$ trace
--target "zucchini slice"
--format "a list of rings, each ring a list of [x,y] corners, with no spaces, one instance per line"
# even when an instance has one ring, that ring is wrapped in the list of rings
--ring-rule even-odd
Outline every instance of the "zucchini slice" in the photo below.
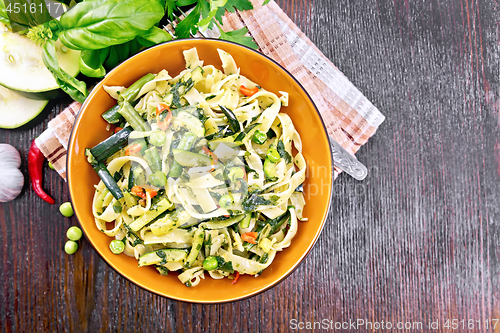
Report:
[[[19,127],[27,123],[43,111],[49,100],[35,100],[27,98],[16,92],[0,85],[0,128],[10,129]]]
[[[189,151],[174,149],[173,152],[174,156],[174,160],[182,166],[192,167],[201,166],[208,166],[212,164],[212,160],[210,157],[200,154],[194,153]]]
[[[191,114],[187,112],[181,111],[178,115],[173,121],[173,128],[178,131],[180,128],[184,128],[193,133],[200,138],[205,136],[205,129],[203,124],[198,118]]]
[[[42,59],[42,48],[26,37],[13,32],[7,27],[0,22],[0,74],[0,85],[16,91],[31,99],[50,99],[59,96],[62,92],[53,76],[45,66]],[[56,44],[56,51],[61,68],[65,70],[69,75],[76,76],[79,72],[79,60],[80,52],[69,49],[57,41]]]
[[[153,251],[145,254],[139,257],[139,266],[157,265],[161,265],[170,262],[182,262],[187,258],[188,252],[187,250],[179,249],[161,249],[159,250]]]

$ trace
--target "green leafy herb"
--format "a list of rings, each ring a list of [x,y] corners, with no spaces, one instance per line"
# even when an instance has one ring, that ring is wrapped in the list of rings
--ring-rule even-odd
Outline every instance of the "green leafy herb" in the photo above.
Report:
[[[253,49],[257,49],[259,48],[257,44],[255,42],[252,37],[248,36],[244,36],[248,33],[248,29],[244,26],[243,28],[236,30],[225,32],[220,27],[219,29],[221,34],[220,39],[221,39],[237,43],[248,47]]]
[[[157,252],[156,250],[156,255],[162,259],[162,260],[159,264],[159,265],[163,265],[167,263],[166,255],[164,251],[160,250],[158,250]]]
[[[49,40],[45,42],[43,47],[42,58],[45,65],[53,75],[60,88],[73,98],[76,101],[83,103],[88,94],[87,88],[85,83],[76,79],[60,68],[58,59],[56,54],[55,45],[53,40]]]
[[[116,214],[117,212],[117,214],[122,212],[122,204],[118,201],[116,201],[113,205],[113,209]]]
[[[10,22],[8,16],[3,0],[0,0],[0,23],[2,23],[10,27]]]
[[[271,228],[269,234],[272,234],[278,231],[278,230],[285,222],[289,220],[290,216],[290,213],[288,209],[285,213],[273,219],[268,219],[264,221],[258,221],[257,223],[261,226],[270,225]]]
[[[190,34],[196,34],[198,31],[198,22],[200,21],[200,17],[203,11],[208,13],[209,9],[209,3],[205,0],[197,0],[196,3],[197,3],[195,7],[188,16],[183,19],[177,26],[175,30],[175,33],[178,38],[186,38],[190,37]],[[180,1],[177,1],[177,6],[179,6]]]
[[[252,4],[249,0],[227,0],[223,6],[219,7],[215,16],[215,18],[221,25],[222,23],[222,18],[224,15],[226,10],[229,12],[234,13],[236,9],[242,11],[247,10],[251,10],[254,8]]]
[[[172,39],[171,35],[167,32],[166,31],[155,26],[153,26],[153,27],[144,33],[139,35],[137,38],[140,44],[146,47],[152,46],[158,44],[169,41]]]
[[[131,243],[132,247],[134,247],[140,244],[143,244],[143,242],[141,238],[139,238],[139,236],[132,231],[128,225],[124,223],[123,225],[124,225],[127,231],[127,237],[131,239]]]
[[[264,253],[260,259],[259,258],[259,263],[264,264],[266,263],[269,257],[269,254],[268,253]]]
[[[252,192],[254,193],[250,193],[248,197],[246,197],[242,203],[242,207],[246,212],[253,211],[260,205],[271,205],[272,203],[271,201],[264,198],[258,195],[257,192]]]
[[[282,140],[279,140],[277,146],[277,150],[280,156],[281,157],[285,159],[285,161],[287,164],[292,162],[292,158],[290,154],[286,151],[284,144]]]
[[[217,262],[218,262],[218,266],[217,269],[220,270],[225,271],[230,273],[234,273],[234,268],[233,270],[232,262],[227,262],[220,256],[216,256]]]
[[[134,39],[137,35],[145,32],[152,28],[164,15],[164,10],[160,0],[91,0],[79,3],[60,17],[59,24],[60,29],[59,36],[60,41],[69,48],[77,50],[86,50],[101,49],[113,45],[121,44]]]
[[[191,90],[194,86],[194,82],[191,77],[186,81],[185,82],[182,78],[172,87],[171,92],[173,95],[172,103],[175,107],[179,108],[182,107],[181,102],[180,100],[182,96]]]
[[[101,50],[83,50],[80,55],[80,67],[81,73],[89,77],[93,77],[100,78],[104,76],[106,72],[102,64],[101,57]]]
[[[220,108],[223,112],[227,119],[229,126],[233,132],[234,133],[236,133],[240,131],[240,125],[235,115],[231,110],[226,107],[222,105],[219,105]]]
[[[168,275],[169,271],[166,267],[157,265],[155,265],[155,267],[160,274],[166,276]]]

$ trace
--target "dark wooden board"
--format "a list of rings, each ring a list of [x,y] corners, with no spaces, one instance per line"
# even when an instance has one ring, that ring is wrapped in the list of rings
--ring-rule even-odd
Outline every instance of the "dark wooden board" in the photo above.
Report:
[[[294,273],[273,289],[247,300],[221,305],[197,305],[174,301],[151,294],[130,283],[109,268],[85,240],[75,256],[64,255],[63,248],[67,227],[78,224],[75,218],[63,218],[57,208],[42,202],[27,185],[19,198],[0,207],[0,331],[12,332],[53,331],[97,332],[101,331],[244,332],[287,332],[293,330],[295,322],[346,323],[343,331],[357,331],[349,324],[361,320],[374,323],[409,324],[417,331],[429,331],[429,322],[438,322],[440,332],[447,320],[457,319],[459,327],[455,331],[477,331],[490,319],[500,319],[499,301],[500,263],[500,167],[494,151],[499,152],[500,2],[451,0],[443,1],[380,1],[278,0],[279,4],[317,45],[387,117],[377,133],[356,155],[369,169],[369,176],[361,183],[343,174],[334,182],[335,194],[326,226],[313,251]],[[12,144],[21,151],[23,159],[22,170],[27,177],[26,158],[31,140],[45,130],[48,123],[69,101],[64,99],[50,104],[43,118],[19,130],[0,130],[0,142]],[[45,186],[59,204],[70,199],[64,180],[46,168]],[[356,327],[359,331],[370,331],[367,324]],[[473,319],[473,330],[467,327]]]

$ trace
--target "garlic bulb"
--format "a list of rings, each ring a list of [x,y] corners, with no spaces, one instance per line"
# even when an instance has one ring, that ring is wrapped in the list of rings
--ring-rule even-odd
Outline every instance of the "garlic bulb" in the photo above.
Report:
[[[21,164],[21,158],[19,152],[12,146],[8,144],[0,144],[0,202],[7,202],[16,198],[22,190],[24,183],[24,177],[19,168]]]

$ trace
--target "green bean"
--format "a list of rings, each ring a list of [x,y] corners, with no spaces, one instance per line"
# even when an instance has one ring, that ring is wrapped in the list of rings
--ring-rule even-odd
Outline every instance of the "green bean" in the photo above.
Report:
[[[131,104],[125,101],[126,102],[123,102],[121,107],[118,112],[121,114],[134,130],[139,131],[149,131],[150,127],[147,123],[138,113],[132,106]]]
[[[181,139],[176,149],[185,150],[190,150],[194,143],[197,137],[192,133],[186,133]],[[181,175],[182,171],[182,167],[178,162],[174,161],[173,160],[168,176],[171,177],[178,177]]]
[[[162,162],[161,164],[161,159],[157,150],[156,147],[151,147],[145,151],[144,156],[153,173],[154,173],[161,170]]]
[[[120,101],[129,102],[129,103],[134,100],[135,100],[138,94],[144,85],[149,82],[155,78],[155,75],[151,73],[148,73],[128,87],[120,96]]]

